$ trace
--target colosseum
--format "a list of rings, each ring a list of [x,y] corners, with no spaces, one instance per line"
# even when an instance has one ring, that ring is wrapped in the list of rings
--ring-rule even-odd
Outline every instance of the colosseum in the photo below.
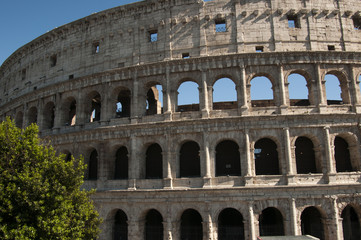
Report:
[[[259,236],[292,236],[309,235],[326,240],[361,240],[361,163],[360,152],[361,130],[361,96],[360,89],[361,61],[361,2],[357,0],[212,0],[146,0],[99,12],[57,28],[37,38],[15,51],[0,67],[0,121],[10,116],[19,128],[34,123],[39,125],[41,138],[50,140],[57,150],[69,157],[82,155],[88,165],[84,187],[97,189],[92,198],[103,220],[101,240],[180,240],[204,240],[267,239]],[[216,98],[216,87],[225,87],[223,79],[231,83],[225,95],[235,95],[233,102]],[[331,79],[336,79],[339,99],[332,99],[328,93]],[[301,91],[295,84],[303,80],[306,93],[303,98],[293,98],[291,93]],[[256,92],[263,94],[268,83],[271,94],[269,99],[253,97]],[[179,100],[181,96],[195,97],[197,101],[187,104]],[[192,86],[195,94],[182,90],[185,84]],[[258,89],[256,83],[261,77],[264,81]]]

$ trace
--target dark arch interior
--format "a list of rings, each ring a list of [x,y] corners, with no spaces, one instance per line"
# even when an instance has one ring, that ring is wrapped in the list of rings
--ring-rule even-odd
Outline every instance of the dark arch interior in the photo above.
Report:
[[[91,111],[90,122],[92,122],[99,121],[101,116],[101,96],[98,94],[97,94],[92,98],[91,103]]]
[[[351,166],[350,153],[348,148],[348,144],[343,138],[339,137],[336,137],[334,142],[335,150],[336,172],[349,172],[353,171],[352,164]]]
[[[88,169],[88,180],[96,180],[98,176],[97,177],[98,170],[97,172],[98,164],[98,154],[96,150],[93,150],[90,155]]]
[[[121,210],[118,210],[116,213],[114,220],[113,236],[113,240],[127,240],[128,238],[128,225],[127,221],[128,221],[126,214]]]
[[[163,166],[162,155],[162,151],[161,147],[157,144],[151,144],[153,145],[149,146],[146,152],[146,178],[149,179],[161,179],[163,176]]]
[[[162,113],[161,99],[159,99],[160,97],[159,91],[156,86],[160,86],[161,88],[161,85],[152,85],[154,86],[150,87],[147,93],[147,106],[146,115],[151,115],[158,114]]]
[[[199,153],[200,149],[197,143],[192,141],[183,144],[180,150],[180,177],[200,177],[200,158]]]
[[[231,208],[228,208],[223,210],[220,214],[218,218],[218,240],[240,240],[244,239],[244,229],[243,218],[241,214],[236,210]]]
[[[321,215],[317,208],[313,207],[308,207],[302,212],[301,217],[301,226],[302,234],[305,235],[310,235],[318,238],[322,240],[324,239],[324,230],[322,222]]]
[[[116,153],[115,165],[114,172],[114,179],[127,179],[128,177],[128,153],[127,148],[123,146],[118,149]]]
[[[233,141],[227,140],[223,141],[217,145],[216,150],[216,176],[226,176],[228,175],[233,176],[237,176],[241,175],[240,158],[239,148],[238,144]]]
[[[267,138],[264,138],[259,140],[255,143],[255,147],[254,154],[255,159],[256,175],[278,175],[279,173],[279,165],[278,158],[277,145],[271,139]]]
[[[70,162],[72,158],[72,154],[71,153],[67,153],[65,159],[66,162]]]
[[[123,117],[129,117],[130,115],[131,107],[130,102],[131,104],[130,91],[128,90],[121,90],[118,95],[117,100],[117,106],[116,113],[116,117],[120,118]]]
[[[187,209],[189,210],[184,211],[181,218],[181,240],[203,240],[203,236],[202,219],[200,215],[197,211],[192,209]]]
[[[305,137],[298,137],[295,143],[296,163],[297,169],[297,173],[301,174],[316,173],[317,173],[317,171],[315,159],[314,146],[312,142],[309,138]]]
[[[55,106],[53,102],[48,102],[50,103],[47,103],[44,109],[44,129],[50,129],[54,127],[55,113]]]
[[[21,128],[23,127],[23,114],[22,112],[18,112],[16,115],[15,121],[16,127]]]
[[[350,206],[348,206],[342,211],[341,218],[342,216],[343,235],[345,240],[357,240],[361,239],[361,232],[359,218],[354,208]]]
[[[66,115],[67,118],[65,122],[65,125],[69,125],[71,126],[75,125],[76,117],[76,100],[72,100],[67,107],[68,107]]]
[[[163,219],[160,213],[157,211],[153,209],[147,213],[145,227],[145,239],[148,240],[163,240]]]
[[[38,116],[37,109],[36,107],[31,107],[29,110],[28,115],[29,125],[33,123],[37,123]]]
[[[282,215],[278,209],[271,207],[263,210],[262,213],[259,218],[259,225],[260,235],[263,236],[283,236],[284,234],[283,218]]]

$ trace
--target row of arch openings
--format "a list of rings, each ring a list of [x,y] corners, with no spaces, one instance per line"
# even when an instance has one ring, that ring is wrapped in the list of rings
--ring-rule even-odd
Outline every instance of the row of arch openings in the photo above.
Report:
[[[241,213],[237,210],[233,208],[225,208],[219,213],[217,222],[218,226],[218,240],[240,240],[245,239],[244,226],[244,219]],[[262,211],[259,217],[259,236],[285,236],[284,216],[276,207],[268,207]],[[300,217],[301,223],[301,231],[302,235],[310,235],[318,238],[321,240],[325,240],[325,228],[324,223],[325,215],[316,207],[311,206],[304,209]],[[185,240],[203,240],[203,220],[199,212],[193,209],[186,209],[181,216],[180,227],[180,239]],[[360,222],[360,218],[353,206],[347,205],[341,213],[344,239],[353,240],[359,240],[361,235]],[[145,223],[144,236],[146,240],[164,240],[164,234],[163,217],[156,209],[150,209],[145,216]],[[124,211],[117,209],[113,222],[113,240],[128,240],[128,218]]]

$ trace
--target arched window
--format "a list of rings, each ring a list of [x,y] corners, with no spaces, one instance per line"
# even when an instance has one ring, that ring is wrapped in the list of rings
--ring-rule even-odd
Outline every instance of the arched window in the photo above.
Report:
[[[113,232],[113,240],[128,240],[128,222],[127,224],[128,219],[126,215],[122,210],[118,210],[115,215],[114,221]]]
[[[163,100],[162,86],[157,84],[150,87],[147,93],[147,100],[146,115],[162,114],[160,113],[162,113],[163,102],[162,104]]]
[[[76,121],[76,101],[73,97],[69,97],[64,101],[62,109],[63,109],[63,124],[67,126],[71,126],[75,125]]]
[[[91,105],[90,116],[89,122],[92,122],[99,121],[101,117],[101,97],[99,93],[96,92],[92,94],[92,97],[90,97],[91,101]]]
[[[325,239],[324,238],[324,228],[322,222],[321,215],[317,208],[313,207],[308,207],[302,212],[301,217],[301,225],[302,235],[310,235],[318,238],[321,240]]]
[[[251,98],[251,102],[253,107],[262,107],[273,106],[275,105],[274,98],[272,82],[266,77],[262,76],[263,77],[256,77],[251,80],[251,86],[250,90]]]
[[[163,240],[163,219],[160,213],[157,211],[153,209],[147,213],[145,225],[145,240]]]
[[[256,175],[278,175],[279,173],[279,162],[278,157],[277,146],[275,142],[268,138],[262,138],[255,143],[254,155],[255,161]]]
[[[20,112],[17,112],[15,120],[15,123],[16,127],[21,128],[23,127],[23,112],[19,111]]]
[[[200,155],[199,151],[200,151],[199,145],[195,142],[194,141],[190,141],[185,143],[181,146],[180,153],[180,177],[200,177]]]
[[[96,150],[93,150],[90,155],[89,159],[88,170],[88,180],[96,180],[98,177],[98,154]]]
[[[29,125],[33,123],[35,123],[36,125],[38,118],[38,111],[36,107],[31,107],[28,111],[28,123]]]
[[[115,159],[114,178],[115,179],[128,179],[128,153],[127,148],[123,146],[118,149],[116,153]]]
[[[233,176],[237,176],[241,175],[240,158],[239,148],[238,144],[233,141],[227,140],[219,143],[216,147],[216,176],[226,176],[228,175]]]
[[[232,208],[223,209],[218,218],[218,240],[223,240],[234,239],[241,240],[245,239],[244,236],[244,229],[243,218],[241,214],[236,210]]]
[[[130,90],[126,89],[123,89],[119,91],[117,99],[116,108],[116,117],[119,118],[126,117],[130,117],[131,107],[131,97],[130,99],[131,94]]]
[[[352,206],[348,205],[342,212],[341,217],[342,218],[343,234],[345,240],[357,240],[361,239],[361,233],[359,217],[356,212],[354,208]]]
[[[288,76],[288,80],[289,86],[288,85],[290,104],[292,106],[306,106],[310,105],[309,96],[308,98],[309,92],[307,86],[307,82],[305,78],[301,75],[295,73]]]
[[[284,230],[283,217],[279,210],[275,208],[271,207],[270,207],[263,210],[261,215],[259,217],[259,226],[260,236],[283,236],[284,234]]]
[[[162,151],[161,147],[157,144],[153,144],[148,147],[148,148],[146,152],[146,178],[149,179],[159,179],[163,178],[163,166],[162,155]]]
[[[203,238],[202,218],[199,213],[195,210],[191,209],[188,209],[183,212],[181,219],[181,240],[202,240]]]
[[[43,117],[44,121],[43,126],[44,129],[52,129],[54,127],[55,113],[55,104],[53,102],[49,102],[45,105],[43,113]]]
[[[318,172],[316,166],[315,157],[314,146],[312,142],[309,138],[305,137],[298,137],[295,143],[295,151],[296,159],[297,173],[300,174],[316,173]]]
[[[237,108],[237,95],[236,86],[234,82],[231,79],[227,78],[222,78],[217,80],[213,86],[213,109],[232,109]]]
[[[350,154],[348,146],[348,143],[342,138],[337,136],[334,141],[335,151],[334,150],[334,155],[336,163],[336,171],[339,172],[349,172],[353,171],[352,165],[351,163]]]
[[[342,104],[342,99],[341,95],[342,93],[339,80],[335,75],[331,74],[327,74],[325,77],[325,84],[327,100],[327,104],[330,105],[338,104]]]
[[[198,84],[194,82],[190,81],[186,81],[181,84],[178,89],[178,106],[177,110],[178,112],[191,111],[199,111],[199,95]]]

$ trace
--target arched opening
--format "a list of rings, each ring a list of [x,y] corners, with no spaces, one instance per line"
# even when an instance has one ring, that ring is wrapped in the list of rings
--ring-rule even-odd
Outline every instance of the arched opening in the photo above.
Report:
[[[23,112],[19,111],[21,112],[17,112],[15,119],[15,123],[16,127],[21,128],[23,127]]]
[[[45,105],[44,109],[43,116],[44,121],[43,126],[44,129],[52,129],[54,127],[55,115],[55,104],[53,102],[49,102]]]
[[[272,140],[268,138],[262,138],[255,143],[254,152],[255,165],[256,171],[256,175],[278,175],[279,173],[279,163],[278,156],[277,147],[276,143]]]
[[[336,163],[336,171],[339,172],[349,172],[353,171],[353,170],[350,157],[349,147],[347,142],[342,138],[338,136],[337,136],[334,141],[334,155]]]
[[[291,106],[306,106],[310,105],[309,96],[308,98],[309,93],[306,80],[302,75],[295,73],[288,75],[288,83],[289,83],[288,87],[290,103]]]
[[[252,79],[250,83],[251,85],[250,91],[251,97],[251,101],[252,107],[263,107],[274,106],[275,104],[273,90],[272,82],[266,77],[262,76],[258,77],[256,77]]]
[[[147,148],[146,155],[146,178],[149,179],[159,179],[163,178],[163,166],[162,155],[162,151],[161,147],[157,144],[156,143],[151,145]]]
[[[91,98],[91,105],[89,122],[91,122],[100,121],[101,115],[101,97],[99,93],[94,93],[92,97]]]
[[[163,240],[163,219],[160,213],[156,210],[152,209],[147,213],[145,225],[145,239],[148,240]]]
[[[332,74],[327,74],[325,77],[325,85],[326,91],[327,103],[328,105],[332,105],[343,104],[342,98],[342,94],[340,82],[337,76],[336,76]]]
[[[147,98],[146,103],[147,101],[146,111],[146,115],[148,115],[161,114],[162,112],[163,103],[162,102],[163,99],[162,86],[157,84],[150,87],[147,93]]]
[[[284,234],[284,228],[283,217],[279,210],[273,207],[269,207],[269,208],[264,209],[259,217],[259,228],[260,236],[283,236]]]
[[[115,158],[114,178],[115,179],[128,179],[128,152],[126,147],[122,146],[117,150]]]
[[[186,209],[183,213],[181,217],[181,240],[202,240],[203,238],[202,218],[199,213],[195,210],[191,209]]]
[[[72,159],[73,155],[69,152],[67,154],[66,152],[65,160],[66,162],[70,162]]]
[[[116,117],[119,118],[126,117],[130,117],[131,107],[131,94],[130,90],[126,89],[121,89],[117,97],[116,110]]]
[[[177,99],[178,106],[177,111],[179,112],[192,111],[199,111],[199,95],[198,84],[194,82],[190,81],[186,81],[181,84],[178,89],[178,101]]]
[[[240,212],[232,208],[227,208],[223,210],[222,211],[218,218],[218,240],[241,240],[245,239],[244,236],[244,228],[243,217]]]
[[[237,95],[236,86],[234,82],[231,79],[227,78],[222,78],[217,80],[213,86],[213,109],[217,110],[218,109],[233,109],[237,108]]]
[[[35,123],[36,125],[38,118],[38,112],[36,107],[31,107],[28,111],[28,125],[33,124],[31,123]]]
[[[98,174],[98,154],[96,150],[93,150],[90,155],[89,159],[88,168],[88,180],[97,180]]]
[[[69,126],[74,126],[76,122],[76,101],[74,98],[70,97],[64,102],[63,107],[63,121],[64,125]]]
[[[127,224],[128,219],[126,215],[122,210],[118,210],[115,215],[114,219],[113,234],[113,240],[127,240],[128,238],[128,222]]]
[[[316,173],[318,172],[316,166],[315,157],[314,146],[312,142],[309,138],[305,137],[298,137],[295,143],[295,151],[296,159],[297,173],[300,174]]]
[[[361,234],[360,223],[359,218],[355,210],[352,206],[348,205],[342,212],[341,216],[342,220],[343,232],[344,240],[357,240],[361,239]]]
[[[227,140],[220,142],[216,147],[216,176],[241,176],[240,157],[239,148],[238,144],[233,141],[229,140]]]
[[[310,235],[318,238],[321,240],[325,239],[324,238],[324,227],[322,223],[321,215],[318,209],[314,207],[308,207],[302,212],[301,217],[301,227],[302,235]]]
[[[192,141],[188,141],[183,144],[180,149],[180,177],[200,177],[200,148],[198,144],[196,142]]]

